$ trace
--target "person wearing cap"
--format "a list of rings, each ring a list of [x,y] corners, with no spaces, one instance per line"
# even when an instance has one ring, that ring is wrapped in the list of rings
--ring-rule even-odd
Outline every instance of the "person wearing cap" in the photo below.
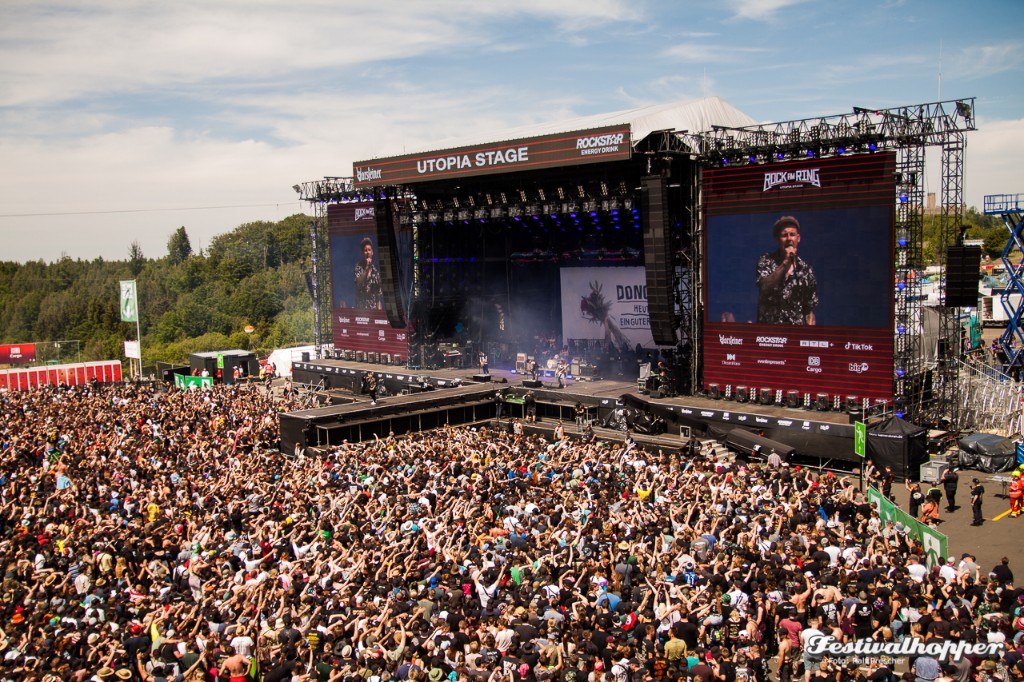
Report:
[[[773,224],[773,236],[777,244],[777,250],[760,255],[756,268],[756,283],[759,291],[758,302],[758,324],[816,325],[816,319],[814,310],[818,303],[816,278],[812,267],[796,254],[801,240],[800,223],[794,216],[782,216]]]

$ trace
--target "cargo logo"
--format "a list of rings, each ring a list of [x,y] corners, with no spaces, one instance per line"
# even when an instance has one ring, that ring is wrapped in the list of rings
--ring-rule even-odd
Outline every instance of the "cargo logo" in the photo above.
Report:
[[[849,363],[849,371],[853,373],[861,374],[867,372],[869,369],[869,365],[866,363]]]
[[[357,221],[365,219],[371,219],[375,218],[375,207],[356,207],[354,215],[354,221]]]
[[[806,371],[810,373],[814,373],[819,374],[822,372],[821,364],[821,360],[819,356],[808,356]]]
[[[819,168],[811,169],[799,169],[787,171],[780,171],[766,172],[764,176],[763,191],[768,191],[775,188],[789,188],[805,186],[821,187],[819,172]]]
[[[356,169],[357,181],[364,182],[382,179],[382,169],[367,168],[365,169]]]

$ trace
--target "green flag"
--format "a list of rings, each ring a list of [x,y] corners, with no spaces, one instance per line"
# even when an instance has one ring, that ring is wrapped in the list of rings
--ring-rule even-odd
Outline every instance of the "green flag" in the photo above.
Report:
[[[136,280],[127,280],[125,281],[120,281],[120,300],[121,320],[124,322],[139,322],[138,313],[136,286]]]

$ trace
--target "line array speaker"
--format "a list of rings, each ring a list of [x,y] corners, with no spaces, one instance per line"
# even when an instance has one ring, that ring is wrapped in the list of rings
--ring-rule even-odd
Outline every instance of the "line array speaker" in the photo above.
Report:
[[[659,345],[676,345],[676,333],[677,322],[675,314],[674,289],[674,247],[668,207],[667,179],[661,174],[642,176],[641,181],[641,216],[644,244],[644,258],[647,286],[648,311],[653,341]]]
[[[981,248],[977,246],[948,246],[946,256],[946,274],[945,307],[973,307],[978,305],[979,292],[978,285],[981,260]]]
[[[375,188],[375,213],[377,232],[377,246],[379,253],[382,296],[382,301],[390,326],[394,328],[406,328],[406,319],[404,297],[399,285],[399,272],[395,212],[395,202],[389,198],[381,198],[380,188]]]

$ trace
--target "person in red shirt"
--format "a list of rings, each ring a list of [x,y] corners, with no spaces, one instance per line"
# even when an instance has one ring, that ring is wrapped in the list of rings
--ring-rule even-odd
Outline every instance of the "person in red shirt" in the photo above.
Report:
[[[1024,510],[1024,484],[1018,471],[1014,471],[1011,475],[1013,477],[1008,487],[1008,492],[1011,506],[1010,513],[1010,517],[1018,517]]]

